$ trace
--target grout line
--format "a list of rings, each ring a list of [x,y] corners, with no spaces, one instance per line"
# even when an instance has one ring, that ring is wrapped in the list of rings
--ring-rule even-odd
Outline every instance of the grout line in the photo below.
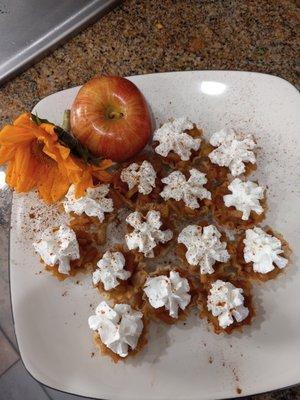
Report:
[[[26,373],[31,377],[31,376],[26,369],[23,364],[20,358],[17,360],[12,364],[1,374],[0,375],[0,382],[2,377],[3,376],[12,368],[18,363],[21,362],[24,368]],[[36,383],[40,386],[42,391],[45,393],[46,397],[50,400],[52,400],[52,399],[45,389],[43,385],[39,382],[35,380],[34,379],[34,383]]]
[[[2,377],[3,376],[13,367],[20,361],[20,358],[18,359],[14,362],[1,374],[0,375],[0,381]]]
[[[7,335],[0,326],[0,330],[3,335],[7,340],[16,353],[17,353],[19,357],[20,359],[20,354],[19,349],[18,349]],[[15,328],[14,330],[14,335],[15,333]],[[14,324],[13,327],[14,329]]]

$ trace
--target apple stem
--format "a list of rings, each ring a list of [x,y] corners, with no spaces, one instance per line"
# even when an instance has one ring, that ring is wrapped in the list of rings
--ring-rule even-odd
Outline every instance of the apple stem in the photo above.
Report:
[[[115,111],[110,111],[108,114],[108,118],[111,119],[120,119],[125,115],[121,112]]]

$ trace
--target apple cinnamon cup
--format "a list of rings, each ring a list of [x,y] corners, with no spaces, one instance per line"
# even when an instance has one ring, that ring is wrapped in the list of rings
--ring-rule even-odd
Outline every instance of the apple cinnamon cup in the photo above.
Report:
[[[241,331],[243,327],[251,324],[255,313],[252,296],[252,286],[247,280],[236,277],[226,277],[223,275],[218,275],[201,286],[197,303],[199,310],[199,318],[206,319],[216,334],[224,333],[229,334],[237,330]]]
[[[162,157],[162,162],[174,169],[181,170],[186,168],[190,163],[199,153],[200,146],[203,133],[202,130],[197,128],[196,125],[191,122],[186,118],[178,118],[164,124],[153,133],[153,150]]]
[[[89,326],[94,333],[93,338],[96,345],[102,355],[108,356],[116,363],[120,361],[124,361],[128,358],[140,353],[147,343],[147,319],[142,312],[133,308],[127,304],[116,304],[112,307],[103,300],[97,307],[95,311],[95,315],[90,316],[88,320]]]
[[[132,251],[136,254],[140,254],[144,259],[149,258],[160,257],[166,254],[170,249],[174,241],[174,229],[169,217],[169,213],[167,205],[161,205],[149,203],[147,206],[143,207],[142,212],[136,211],[129,214],[126,219],[128,230],[128,232],[125,236],[125,241],[128,249]],[[150,208],[153,204],[153,209]]]
[[[264,192],[264,188],[258,185],[258,183],[250,181],[241,181],[238,177],[231,182],[232,183],[226,182],[212,191],[212,210],[213,216],[220,226],[230,229],[239,229],[243,230],[254,227],[256,225],[262,222],[265,218],[267,207],[266,197]]]
[[[210,212],[211,204],[211,194],[206,187],[207,181],[204,173],[192,167],[190,170],[180,171],[174,171],[164,178],[162,180],[164,187],[160,195],[167,203],[174,214],[178,217],[193,218],[197,218],[205,216]]]
[[[126,303],[137,309],[141,308],[143,303],[142,296],[142,288],[147,278],[147,274],[144,268],[144,264],[140,260],[140,256],[130,251],[126,250],[124,246],[120,244],[116,244],[112,249],[102,254],[97,264],[97,268],[93,273],[93,283],[95,287],[97,287],[101,295],[103,295],[114,303]]]
[[[219,232],[217,228],[213,225],[209,225],[206,221],[199,225],[188,225],[178,234],[178,244],[176,250],[177,255],[185,268],[190,274],[197,275],[203,284],[217,275],[231,275],[236,276],[240,271],[232,261],[232,256],[234,253],[234,247],[223,232]]]
[[[207,187],[209,191],[211,191],[218,186],[219,186],[228,180],[229,173],[228,168],[220,166],[211,162],[208,156],[214,149],[206,139],[202,138],[200,150],[198,155],[192,159],[192,166],[198,169],[206,175],[207,181]]]
[[[223,183],[229,175],[236,177],[242,175],[246,177],[256,169],[256,151],[257,145],[253,136],[236,130],[231,128],[226,128],[212,134],[208,142],[203,140],[200,153],[200,157],[196,160],[207,174],[210,182],[216,186],[217,186]]]
[[[188,316],[191,308],[195,303],[195,298],[197,291],[191,276],[184,269],[177,267],[169,267],[160,267],[154,272],[149,275],[144,286],[144,296],[145,304],[143,308],[144,314],[149,318],[157,321],[161,321],[170,325],[186,319]]]
[[[159,194],[162,188],[162,185],[160,180],[161,176],[162,165],[157,156],[144,153],[136,157],[132,158],[129,162],[122,164],[114,174],[112,183],[115,196],[119,197],[123,205],[133,210],[138,210],[149,203],[157,202],[161,201]]]
[[[273,279],[277,278],[280,274],[284,273],[286,268],[289,264],[291,252],[289,245],[282,235],[276,232],[271,228],[266,226],[265,228],[255,227],[252,229],[248,229],[237,238],[235,252],[235,261],[241,270],[241,274],[245,276],[248,279],[264,282]]]
[[[110,193],[110,187],[106,184],[102,184],[92,188],[88,188],[85,195],[79,198],[76,198],[74,185],[71,186],[63,203],[64,208],[70,217],[70,225],[74,230],[87,232],[93,237],[96,244],[99,245],[105,244],[106,240],[106,232],[108,225],[115,217],[114,208],[114,203],[112,198],[108,197]]]
[[[32,245],[40,256],[46,270],[52,273],[52,275],[60,280],[64,280],[70,276],[74,276],[79,272],[89,272],[93,270],[99,256],[99,253],[97,249],[94,245],[94,241],[89,233],[82,231],[78,231],[64,224],[59,227],[46,229],[43,233],[40,240]]]

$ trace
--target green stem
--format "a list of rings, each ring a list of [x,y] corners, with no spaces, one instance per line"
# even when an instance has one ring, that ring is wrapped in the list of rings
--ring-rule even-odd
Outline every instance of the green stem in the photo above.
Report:
[[[59,142],[66,147],[68,147],[73,155],[81,159],[86,163],[92,164],[98,166],[102,157],[98,158],[91,153],[88,148],[80,143],[77,138],[67,131],[61,127],[54,124],[50,122],[46,119],[39,118],[37,115],[31,114],[32,121],[38,125],[40,125],[43,123],[48,123],[54,125],[54,130],[58,137]],[[65,113],[64,118],[65,120]],[[68,111],[70,110],[65,110]]]
[[[63,116],[62,129],[68,132],[70,132],[71,129],[70,124],[70,109],[66,109],[64,112]]]

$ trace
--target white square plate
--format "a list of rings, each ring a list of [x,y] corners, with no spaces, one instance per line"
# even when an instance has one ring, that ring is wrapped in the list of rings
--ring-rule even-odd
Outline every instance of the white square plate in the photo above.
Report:
[[[148,348],[135,358],[115,364],[108,358],[99,356],[93,345],[86,318],[92,313],[91,305],[95,306],[99,301],[99,294],[92,288],[89,276],[81,277],[80,284],[75,284],[78,277],[60,283],[46,272],[38,273],[42,268],[32,249],[32,228],[55,224],[55,212],[37,203],[34,195],[14,196],[12,214],[11,247],[11,291],[16,334],[23,362],[30,373],[42,383],[60,390],[86,396],[107,399],[216,399],[237,396],[240,388],[243,395],[267,391],[300,383],[300,269],[296,268],[300,247],[299,195],[300,157],[300,97],[295,88],[287,82],[274,76],[245,72],[195,71],[146,75],[128,78],[138,86],[148,100],[158,125],[171,117],[187,116],[203,128],[207,136],[225,126],[232,126],[255,134],[261,147],[258,163],[258,180],[268,187],[269,214],[266,222],[285,236],[294,251],[293,263],[284,276],[273,282],[255,287],[254,291],[258,314],[252,326],[240,333],[229,336],[218,336],[209,332],[205,323],[192,315],[186,325],[179,324],[171,328],[152,324]],[[64,109],[69,108],[79,87],[56,93],[42,100],[34,109],[40,116],[60,124]],[[40,209],[35,220],[29,218],[31,204]]]

